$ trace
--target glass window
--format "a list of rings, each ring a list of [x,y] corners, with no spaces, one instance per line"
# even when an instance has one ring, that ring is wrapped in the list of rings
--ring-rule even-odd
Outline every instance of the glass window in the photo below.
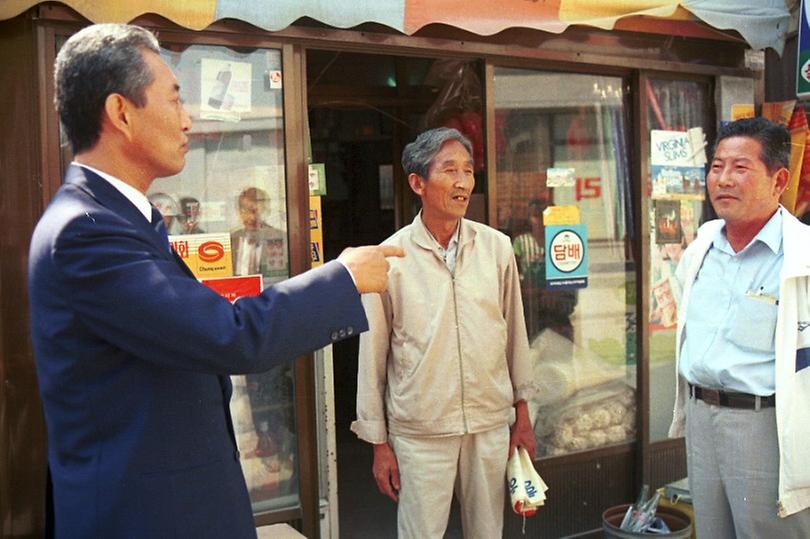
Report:
[[[155,180],[146,196],[162,212],[174,248],[201,280],[233,300],[241,295],[252,294],[289,276],[281,51],[254,49],[244,53],[218,46],[164,44],[161,54],[179,80],[182,98],[193,122],[185,168],[179,175]],[[254,512],[261,512],[299,505],[298,466],[294,400],[294,379],[292,365],[283,365],[263,374],[232,377],[233,389],[231,408],[237,442]],[[226,256],[205,264],[206,242],[220,243]],[[64,134],[60,129],[62,174],[74,157]],[[63,36],[57,37],[57,51],[67,39]],[[247,277],[244,281],[234,282],[232,277]]]
[[[707,84],[693,81],[665,80],[649,79],[645,89],[647,99],[647,136],[650,143],[650,163],[648,192],[652,193],[649,209],[650,280],[649,321],[650,441],[666,440],[672,416],[676,378],[675,367],[675,352],[677,313],[676,299],[681,294],[673,275],[684,249],[694,239],[698,226],[705,218],[705,171],[699,157],[703,155],[703,135],[713,124],[709,115],[709,89]]]
[[[622,78],[496,68],[494,86],[497,169],[497,227],[511,237],[518,263],[535,380],[540,390],[529,406],[537,438],[539,456],[554,456],[635,440],[635,262],[630,259],[631,217],[623,83]]]
[[[168,44],[160,53],[179,79],[182,97],[193,122],[185,169],[176,176],[155,180],[147,195],[162,213],[174,247],[201,279],[231,299],[246,293],[254,293],[289,276],[283,114],[281,53],[277,50],[236,51],[225,47],[196,45],[178,48]],[[263,374],[232,377],[233,389],[231,408],[241,461],[255,512],[298,505],[298,470],[292,365],[285,365]],[[204,248],[210,242],[222,244],[226,257],[206,263]]]

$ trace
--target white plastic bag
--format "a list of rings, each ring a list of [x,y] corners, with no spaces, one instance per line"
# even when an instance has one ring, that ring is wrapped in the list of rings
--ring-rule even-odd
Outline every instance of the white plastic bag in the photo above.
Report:
[[[507,483],[511,499],[511,505],[515,513],[525,517],[534,515],[537,507],[544,505],[546,497],[545,492],[549,489],[534,469],[531,459],[525,449],[519,448],[508,461],[507,468]]]

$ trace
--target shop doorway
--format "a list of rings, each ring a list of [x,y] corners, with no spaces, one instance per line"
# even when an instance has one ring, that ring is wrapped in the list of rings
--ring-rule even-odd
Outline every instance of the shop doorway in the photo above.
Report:
[[[458,69],[478,68],[477,63],[330,51],[308,50],[307,55],[307,98],[313,162],[325,164],[327,193],[321,200],[322,207],[325,260],[334,259],[345,247],[379,243],[412,220],[419,208],[418,200],[410,190],[399,163],[403,146],[429,126],[451,123],[460,106],[480,107],[480,85],[476,88],[478,103],[459,101],[459,91],[470,89],[448,87]],[[339,517],[340,537],[396,537],[396,504],[379,493],[371,473],[373,448],[350,432],[350,424],[355,419],[358,337],[333,345]],[[461,525],[457,510],[454,506],[446,537],[461,537]],[[484,182],[479,180],[476,211],[483,216]],[[476,76],[468,76],[468,80],[481,80]]]

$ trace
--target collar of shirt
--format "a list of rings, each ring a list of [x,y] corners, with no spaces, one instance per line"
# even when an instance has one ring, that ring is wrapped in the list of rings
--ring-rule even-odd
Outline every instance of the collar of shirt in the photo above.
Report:
[[[96,174],[108,182],[134,205],[144,216],[148,222],[151,222],[152,210],[152,206],[146,196],[135,188],[119,179],[109,174],[79,162],[73,161],[71,164],[87,169]]]
[[[768,246],[771,251],[775,254],[780,254],[782,250],[782,209],[780,206],[774,214],[759,231],[749,244],[739,252],[741,253],[749,249],[755,243],[759,241]],[[717,233],[712,243],[712,247],[732,255],[735,254],[727,239],[724,225]]]
[[[443,255],[450,252],[455,252],[457,249],[459,237],[460,225],[460,221],[459,221],[446,249],[442,246],[429,229],[423,224],[426,230],[434,245],[439,251]]]
[[[456,252],[458,247],[459,239],[460,226],[457,224],[456,230],[451,238],[445,251],[450,252]]]
[[[434,247],[439,255],[444,261],[450,271],[454,272],[459,242],[461,220],[460,219],[446,249],[439,243],[424,223],[424,222],[421,223],[424,228]]]

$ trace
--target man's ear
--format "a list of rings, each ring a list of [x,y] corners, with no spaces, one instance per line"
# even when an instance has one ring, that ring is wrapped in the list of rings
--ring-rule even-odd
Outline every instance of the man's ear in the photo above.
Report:
[[[790,173],[788,169],[782,166],[776,173],[775,188],[779,196],[783,194],[787,186],[790,179]]]
[[[414,193],[421,197],[424,191],[424,187],[425,181],[422,177],[415,173],[408,174],[408,181],[411,188]]]
[[[106,127],[123,135],[130,141],[132,137],[132,123],[131,110],[134,105],[122,95],[117,93],[110,93],[105,100],[101,121],[101,127],[102,131]]]

